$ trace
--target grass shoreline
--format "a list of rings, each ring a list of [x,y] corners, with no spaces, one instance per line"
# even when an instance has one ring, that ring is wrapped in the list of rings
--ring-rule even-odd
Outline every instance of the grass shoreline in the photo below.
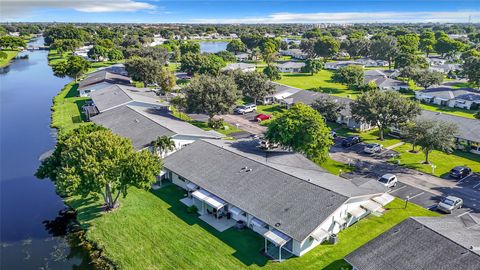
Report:
[[[9,66],[14,58],[22,51],[16,50],[2,50],[3,53],[4,51],[7,55],[7,58],[0,59],[0,68],[5,68]]]

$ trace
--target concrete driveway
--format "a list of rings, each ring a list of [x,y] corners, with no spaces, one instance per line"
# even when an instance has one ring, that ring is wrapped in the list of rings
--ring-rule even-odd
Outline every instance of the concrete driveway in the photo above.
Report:
[[[240,115],[235,115],[231,114],[221,115],[219,117],[224,119],[224,121],[230,124],[238,127],[238,128],[255,135],[261,135],[265,133],[267,129],[267,127],[259,125],[258,122],[254,121],[254,116],[257,114],[253,113],[248,113],[250,114]]]

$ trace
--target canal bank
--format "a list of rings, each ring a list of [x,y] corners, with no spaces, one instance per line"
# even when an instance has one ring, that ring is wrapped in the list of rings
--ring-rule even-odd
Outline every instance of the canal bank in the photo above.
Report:
[[[28,55],[28,59],[15,59],[5,71],[0,74],[0,116],[1,120],[0,135],[1,144],[0,159],[0,206],[1,210],[0,229],[1,252],[0,269],[93,269],[88,251],[81,247],[79,238],[69,232],[75,231],[75,224],[70,222],[72,217],[62,199],[56,194],[53,182],[46,180],[42,181],[34,177],[41,156],[54,147],[56,130],[50,128],[50,120],[52,99],[57,93],[70,79],[55,77],[48,64],[47,51],[37,50],[19,53],[22,55]],[[43,44],[43,38],[39,38],[28,44]]]

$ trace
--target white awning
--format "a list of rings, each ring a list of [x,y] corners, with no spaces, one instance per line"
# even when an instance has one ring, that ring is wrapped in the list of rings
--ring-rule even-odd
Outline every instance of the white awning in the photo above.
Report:
[[[192,193],[192,196],[202,201],[203,201],[211,206],[216,209],[218,209],[226,205],[226,202],[214,195],[205,190],[201,189],[200,190],[196,190],[196,191]]]
[[[229,207],[228,213],[229,212],[234,215],[240,215],[245,211],[243,211],[240,209],[236,207],[232,206],[233,207]]]
[[[360,207],[355,207],[357,208],[353,208],[346,211],[351,215],[356,218],[359,218],[367,212],[366,210]]]
[[[382,205],[374,201],[370,200],[367,201],[361,204],[362,207],[370,211],[370,212],[374,212],[382,208]]]
[[[186,185],[186,186],[188,190],[193,191],[197,189],[198,187],[197,185],[191,182]]]
[[[271,242],[278,246],[282,246],[288,242],[291,238],[283,233],[275,229],[271,230],[270,230],[263,234],[264,237]]]
[[[255,226],[262,227],[266,225],[266,223],[256,218],[253,218],[250,222],[251,224]]]
[[[329,236],[329,232],[328,232],[323,229],[319,229],[317,230],[311,234],[312,237],[319,242],[322,242],[325,238]]]
[[[387,193],[385,193],[380,196],[378,196],[372,199],[374,201],[384,206],[394,200],[394,197],[391,195]]]

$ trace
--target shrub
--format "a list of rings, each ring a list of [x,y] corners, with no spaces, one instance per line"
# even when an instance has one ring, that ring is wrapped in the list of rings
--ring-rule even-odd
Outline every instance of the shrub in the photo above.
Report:
[[[223,128],[224,124],[224,123],[223,119],[219,118],[218,119],[211,118],[208,122],[208,126],[214,129],[218,129]]]
[[[187,212],[193,214],[193,213],[197,213],[198,212],[198,208],[194,205],[191,206],[190,205],[187,209]]]

